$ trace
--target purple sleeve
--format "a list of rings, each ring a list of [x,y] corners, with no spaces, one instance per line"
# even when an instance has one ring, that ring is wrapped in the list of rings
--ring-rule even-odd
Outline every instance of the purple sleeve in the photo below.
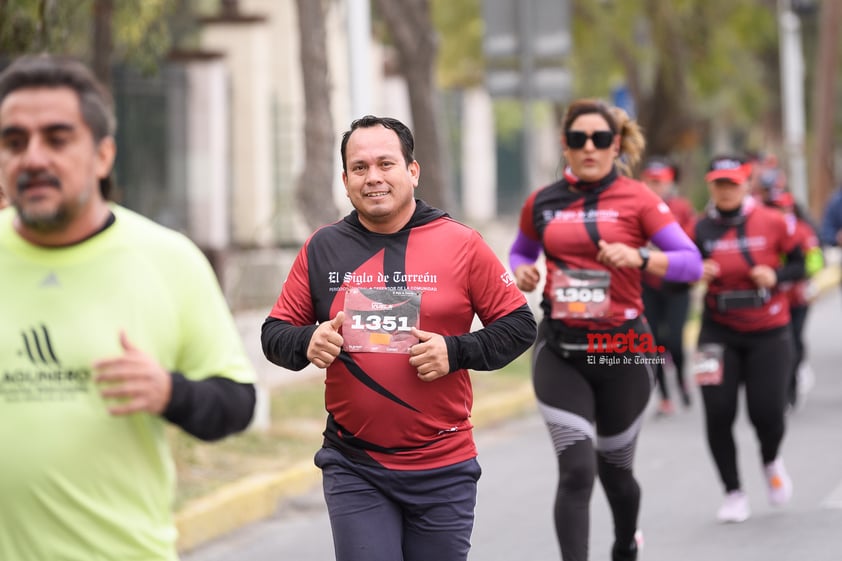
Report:
[[[542,247],[541,242],[532,239],[528,237],[519,229],[517,236],[509,251],[509,267],[513,273],[518,266],[525,265],[531,265],[535,263],[540,255]]]
[[[676,221],[665,226],[653,235],[651,241],[668,256],[668,267],[663,280],[675,282],[694,282],[700,279],[702,274],[702,258],[698,249]]]

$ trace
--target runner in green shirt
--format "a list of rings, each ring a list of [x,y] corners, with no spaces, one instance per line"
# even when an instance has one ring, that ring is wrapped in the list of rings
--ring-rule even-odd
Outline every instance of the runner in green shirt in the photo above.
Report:
[[[199,249],[185,237],[108,201],[109,176],[115,153],[113,112],[109,97],[83,64],[47,55],[18,58],[0,77],[0,179],[12,206],[0,211],[0,460],[0,558],[17,561],[118,559],[175,561],[176,530],[171,515],[175,474],[164,431],[167,421],[200,438],[211,441],[244,429],[251,420],[255,402],[254,375],[213,271]]]

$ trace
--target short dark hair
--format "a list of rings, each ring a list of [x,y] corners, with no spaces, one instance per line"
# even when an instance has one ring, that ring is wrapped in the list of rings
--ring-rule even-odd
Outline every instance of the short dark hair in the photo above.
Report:
[[[116,132],[116,120],[112,96],[85,65],[79,61],[68,57],[46,54],[39,55],[25,55],[18,58],[0,74],[0,104],[14,91],[26,88],[57,88],[66,87],[75,91],[79,99],[80,111],[84,122],[90,129],[96,144],[107,137],[114,137]],[[108,198],[111,188],[110,176],[100,179],[100,190],[104,198]]]
[[[0,74],[0,105],[6,96],[18,89],[45,87],[49,88],[68,87],[78,94],[83,119],[91,130],[94,138],[98,142],[108,136],[113,137],[116,131],[116,120],[111,96],[85,65],[75,59],[52,55],[26,55],[17,59]]]
[[[343,133],[340,150],[342,162],[342,167],[343,171],[347,171],[346,149],[348,141],[352,133],[357,129],[374,127],[379,125],[394,131],[398,137],[406,164],[408,165],[414,161],[414,138],[409,128],[399,120],[387,117],[379,117],[371,115],[367,115],[352,122],[349,130]]]

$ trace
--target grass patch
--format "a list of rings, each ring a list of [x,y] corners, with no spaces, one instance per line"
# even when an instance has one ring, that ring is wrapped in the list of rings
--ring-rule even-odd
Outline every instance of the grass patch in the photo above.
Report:
[[[275,389],[270,396],[270,426],[264,431],[252,430],[229,437],[221,442],[207,443],[198,440],[173,427],[167,430],[177,469],[178,485],[175,508],[179,509],[191,500],[205,495],[226,484],[255,473],[279,471],[312,458],[321,445],[326,415],[324,408],[324,384],[321,378],[290,383]],[[528,382],[530,375],[530,361],[531,352],[527,352],[505,368],[494,372],[471,372],[476,403],[490,395],[503,394]]]

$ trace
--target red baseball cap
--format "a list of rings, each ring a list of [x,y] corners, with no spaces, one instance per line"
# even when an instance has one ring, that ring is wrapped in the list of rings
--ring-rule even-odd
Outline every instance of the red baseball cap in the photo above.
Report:
[[[726,180],[738,184],[746,182],[750,174],[750,164],[747,164],[737,157],[729,156],[720,156],[713,159],[710,164],[709,169],[705,176],[706,182],[712,182],[718,180]]]
[[[654,160],[647,163],[641,173],[641,177],[660,181],[671,182],[675,180],[675,173],[673,168],[665,162]]]
[[[790,209],[794,208],[795,204],[794,198],[792,194],[785,191],[778,194],[771,201],[774,206],[785,209]]]

